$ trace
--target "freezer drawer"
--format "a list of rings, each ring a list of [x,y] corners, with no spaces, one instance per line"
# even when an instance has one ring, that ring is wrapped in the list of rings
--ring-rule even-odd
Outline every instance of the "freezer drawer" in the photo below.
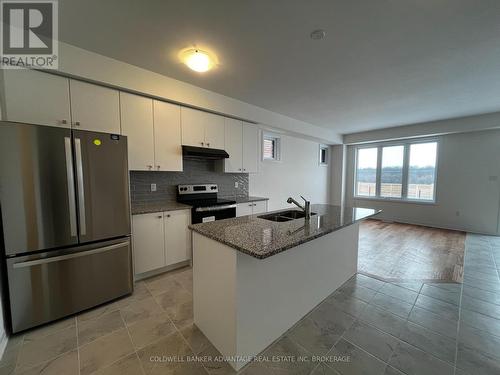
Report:
[[[7,259],[7,265],[12,331],[17,332],[81,311],[130,293],[133,291],[130,242],[129,238],[119,240],[104,242],[98,245],[77,247],[60,251]]]

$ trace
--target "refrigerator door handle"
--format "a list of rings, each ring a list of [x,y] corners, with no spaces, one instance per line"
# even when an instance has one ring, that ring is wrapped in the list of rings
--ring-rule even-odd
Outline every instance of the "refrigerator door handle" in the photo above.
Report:
[[[45,264],[77,258],[90,255],[95,254],[101,253],[109,251],[129,245],[129,241],[125,241],[127,242],[123,242],[99,248],[91,250],[83,251],[77,253],[52,257],[34,260],[16,263],[12,264],[14,269],[29,267],[36,265],[40,265]]]
[[[78,190],[79,219],[80,225],[80,235],[82,236],[86,235],[86,223],[85,200],[84,184],[83,173],[82,154],[81,147],[81,142],[80,138],[75,138],[75,153],[76,167],[76,171]]]
[[[68,196],[70,227],[70,233],[72,237],[77,236],[76,219],[76,207],[75,190],[73,170],[73,162],[71,142],[71,137],[64,137],[65,146],[66,166],[67,181],[68,187]]]

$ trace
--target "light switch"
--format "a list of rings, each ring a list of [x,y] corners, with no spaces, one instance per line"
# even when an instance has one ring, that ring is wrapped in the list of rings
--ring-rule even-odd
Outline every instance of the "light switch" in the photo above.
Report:
[[[152,183],[151,186],[151,192],[156,192],[157,190],[157,185],[154,183]]]

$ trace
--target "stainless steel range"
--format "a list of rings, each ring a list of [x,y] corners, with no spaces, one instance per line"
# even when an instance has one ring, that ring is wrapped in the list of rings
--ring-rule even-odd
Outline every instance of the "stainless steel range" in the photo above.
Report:
[[[132,292],[132,273],[130,243],[130,214],[127,157],[127,140],[124,136],[44,126],[5,122],[0,122],[0,202],[1,218],[0,247],[7,276],[8,311],[11,331],[18,332],[89,308]]]
[[[177,192],[177,200],[178,202],[187,204],[192,206],[192,224],[200,223],[236,217],[236,201],[218,198],[218,186],[215,184],[198,184],[194,185],[178,185]]]

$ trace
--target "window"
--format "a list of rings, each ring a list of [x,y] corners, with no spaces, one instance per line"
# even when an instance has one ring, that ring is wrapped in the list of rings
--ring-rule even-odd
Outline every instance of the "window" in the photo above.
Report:
[[[408,175],[408,199],[425,200],[434,200],[435,171],[436,167],[436,163],[437,143],[433,142],[434,143],[423,143],[410,145],[410,153]]]
[[[437,150],[438,145],[436,141],[413,141],[397,144],[383,144],[367,147],[358,147],[356,156],[355,189],[355,195],[359,197],[367,197],[387,199],[426,201],[434,202],[435,198],[435,185]]]
[[[329,147],[325,145],[320,145],[319,148],[319,165],[327,166],[328,165],[328,161]]]
[[[263,139],[262,149],[263,155],[263,160],[271,160],[278,161],[281,159],[280,150],[280,146],[281,139],[277,136],[269,134],[264,134]]]
[[[403,173],[404,146],[390,146],[382,148],[382,160],[380,190],[380,194],[382,197],[397,198],[402,198]]]
[[[363,148],[358,150],[357,158],[356,185],[356,195],[360,196],[375,197],[376,195],[377,166],[378,154],[378,148]]]

